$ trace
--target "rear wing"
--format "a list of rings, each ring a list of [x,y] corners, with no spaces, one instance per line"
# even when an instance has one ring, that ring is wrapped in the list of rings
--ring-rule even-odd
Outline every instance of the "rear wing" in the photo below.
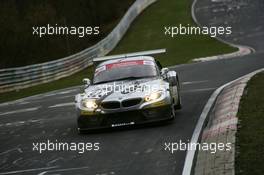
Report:
[[[159,54],[166,53],[166,49],[156,49],[158,50],[153,50],[138,52],[124,54],[108,56],[96,58],[93,59],[93,63],[94,65],[98,65],[101,62],[109,60],[125,58],[133,57],[138,56],[146,56]]]

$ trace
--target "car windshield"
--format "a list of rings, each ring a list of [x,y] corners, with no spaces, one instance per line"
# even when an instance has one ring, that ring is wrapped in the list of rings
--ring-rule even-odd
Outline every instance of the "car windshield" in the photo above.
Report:
[[[95,84],[108,82],[120,80],[131,79],[136,79],[140,78],[153,77],[158,75],[158,73],[154,62],[153,61],[145,60],[132,60],[130,61],[122,61],[114,63],[112,63],[97,67],[94,74],[93,83]]]

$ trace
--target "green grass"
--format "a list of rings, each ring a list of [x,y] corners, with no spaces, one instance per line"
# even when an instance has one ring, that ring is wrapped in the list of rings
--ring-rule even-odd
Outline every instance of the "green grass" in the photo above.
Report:
[[[264,147],[264,126],[263,128],[264,122],[264,71],[263,73],[258,74],[251,79],[242,98],[239,109],[238,116],[239,120],[241,121],[239,125],[240,125],[239,129],[237,133],[236,148],[236,155],[235,166],[237,175],[263,175],[264,169],[263,163]]]
[[[232,52],[236,50],[236,49],[229,46],[221,43],[215,39],[208,36],[202,35],[179,35],[173,38],[168,36],[164,35],[165,30],[164,27],[167,26],[179,26],[179,23],[186,27],[189,23],[191,27],[192,26],[196,26],[193,21],[191,15],[191,6],[192,0],[177,0],[173,1],[169,0],[160,0],[151,6],[143,15],[138,18],[133,26],[129,30],[124,39],[120,42],[118,46],[111,54],[123,53],[137,51],[149,50],[161,48],[167,48],[167,54],[157,56],[162,64],[166,66],[171,65],[186,63],[191,61],[192,59],[200,57],[211,56],[224,53]]]
[[[149,50],[161,48],[167,48],[167,53],[163,55],[158,55],[157,57],[164,66],[186,63],[190,62],[190,61],[195,58],[215,55],[219,54],[232,52],[237,50],[208,36],[202,35],[195,35],[177,36],[173,38],[164,35],[164,26],[179,26],[179,24],[186,25],[195,25],[191,16],[191,6],[192,0],[178,0],[174,1],[168,0],[159,0],[145,11],[143,14],[138,17],[131,27],[128,32],[111,54],[118,54],[137,51]],[[51,83],[45,84],[22,90],[18,92],[13,92],[1,94],[0,98],[0,102],[2,102],[20,98],[40,93],[81,84],[81,79],[90,75],[91,69],[88,69],[77,74]]]

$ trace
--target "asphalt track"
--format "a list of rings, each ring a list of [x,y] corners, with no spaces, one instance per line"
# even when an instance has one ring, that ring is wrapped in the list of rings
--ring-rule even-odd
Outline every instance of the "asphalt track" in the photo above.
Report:
[[[264,7],[262,0],[232,1],[232,5],[233,9],[230,9],[228,1],[211,1],[207,0],[201,1],[198,0],[195,9],[196,16],[199,22],[204,25],[219,24],[224,24],[232,25],[234,33],[230,36],[222,38],[225,40],[233,43],[248,45],[255,49],[256,53],[243,57],[209,62],[180,65],[174,68],[180,75],[182,90],[183,109],[177,112],[177,119],[170,124],[160,126],[156,126],[97,133],[85,135],[78,135],[76,129],[76,118],[73,104],[74,96],[79,90],[79,88],[72,88],[23,99],[19,101],[0,105],[0,175],[3,174],[73,174],[110,175],[114,174],[175,175],[180,175],[183,167],[186,152],[182,151],[178,151],[173,154],[165,150],[164,142],[178,142],[181,140],[187,142],[191,137],[196,124],[206,102],[213,91],[220,86],[243,75],[264,67],[263,39],[264,35],[263,11]],[[86,152],[82,154],[72,151],[65,151],[45,152],[41,154],[33,150],[32,144],[38,142],[45,142],[48,140],[62,142],[100,142],[100,150],[96,151]],[[243,1],[245,5],[238,7]],[[233,15],[232,21],[228,15]],[[225,12],[229,9],[229,13]]]

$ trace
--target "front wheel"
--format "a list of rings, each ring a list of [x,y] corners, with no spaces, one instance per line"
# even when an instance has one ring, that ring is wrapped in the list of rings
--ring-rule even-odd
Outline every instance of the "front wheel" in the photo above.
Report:
[[[173,120],[176,116],[175,111],[175,105],[174,102],[171,106],[171,113]]]
[[[176,85],[177,89],[177,101],[175,105],[174,104],[174,109],[177,110],[182,108],[181,99],[180,92],[179,81],[177,81],[177,87]]]

